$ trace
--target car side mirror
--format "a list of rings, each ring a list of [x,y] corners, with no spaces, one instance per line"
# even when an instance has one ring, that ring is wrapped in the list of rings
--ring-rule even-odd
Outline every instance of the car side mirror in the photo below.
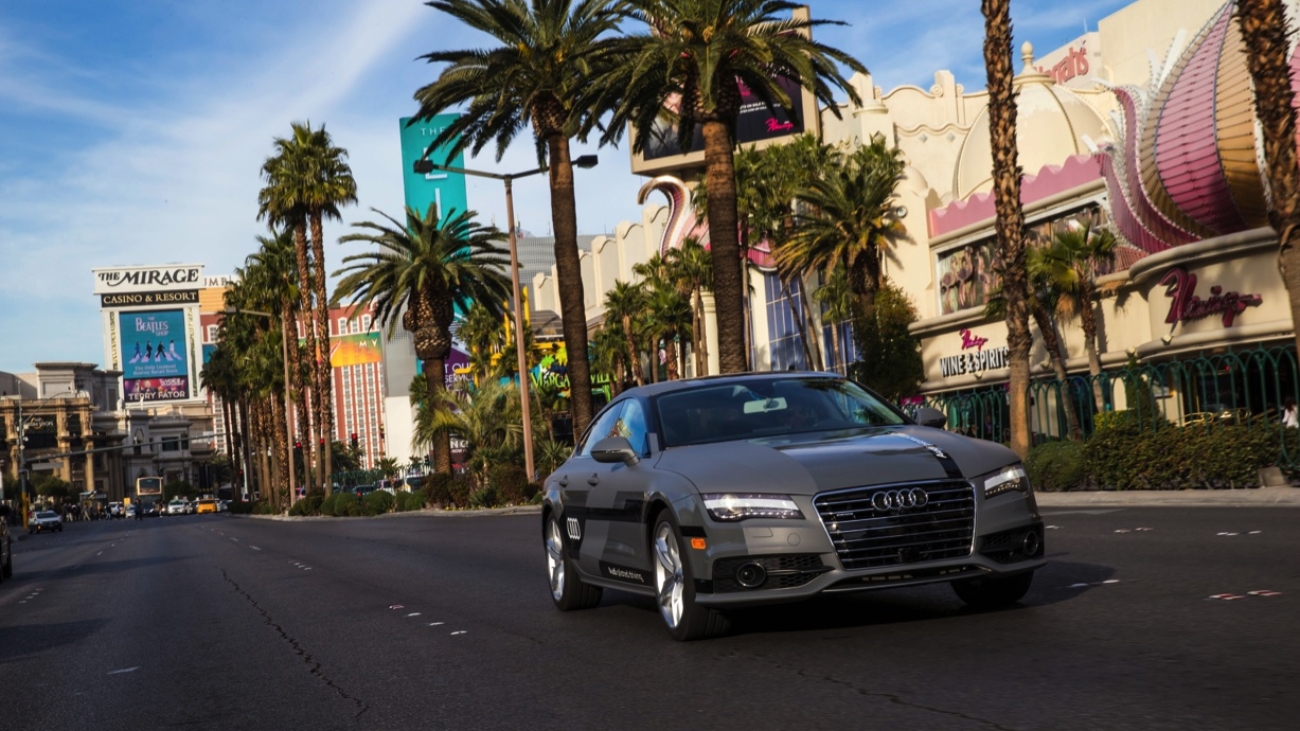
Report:
[[[592,448],[590,454],[595,461],[602,463],[622,463],[630,465],[635,464],[639,461],[638,455],[626,438],[619,436],[605,438],[597,442]]]
[[[917,423],[925,427],[942,428],[946,425],[947,419],[946,415],[942,411],[929,407],[921,407],[917,409],[914,419]]]

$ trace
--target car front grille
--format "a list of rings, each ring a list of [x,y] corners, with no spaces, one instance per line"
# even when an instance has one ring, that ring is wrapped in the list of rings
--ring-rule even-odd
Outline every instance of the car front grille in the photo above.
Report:
[[[965,480],[946,480],[935,482],[882,485],[838,491],[815,496],[814,504],[845,569],[867,569],[970,556],[975,512],[973,486]],[[894,493],[916,489],[923,490],[927,499],[921,507],[892,507],[880,510],[873,506],[873,497],[879,502],[878,493]]]

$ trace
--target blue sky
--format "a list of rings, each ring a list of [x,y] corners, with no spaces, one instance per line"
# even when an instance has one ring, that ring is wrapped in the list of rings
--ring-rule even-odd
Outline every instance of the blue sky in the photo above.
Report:
[[[103,361],[98,302],[91,294],[93,266],[203,262],[207,274],[230,274],[254,248],[254,238],[265,229],[256,219],[258,172],[275,136],[287,136],[291,121],[324,122],[338,145],[348,148],[361,202],[325,230],[329,242],[348,232],[349,222],[374,218],[371,207],[394,213],[403,206],[397,119],[414,112],[413,92],[437,72],[416,57],[440,48],[481,47],[485,40],[415,0],[20,0],[0,3],[0,271],[4,272],[0,303],[7,324],[0,330],[0,371],[29,372],[36,361]],[[968,90],[983,88],[982,25],[978,0],[811,0],[813,16],[848,21],[849,26],[820,29],[817,38],[852,53],[870,69],[878,86],[931,85],[935,69],[950,69]],[[626,146],[600,150],[600,167],[577,173],[579,231],[586,233],[611,232],[620,221],[641,219],[635,197],[641,181],[629,172]],[[1017,42],[1030,39],[1041,54],[1060,47],[1127,3],[1123,0],[1012,0]],[[549,202],[544,177],[516,183],[516,214],[525,229],[549,234]],[[485,219],[505,225],[501,185],[470,179],[469,202]],[[525,139],[498,164],[489,153],[468,165],[505,172],[533,166],[532,146]],[[329,243],[326,262],[332,272],[354,248]]]

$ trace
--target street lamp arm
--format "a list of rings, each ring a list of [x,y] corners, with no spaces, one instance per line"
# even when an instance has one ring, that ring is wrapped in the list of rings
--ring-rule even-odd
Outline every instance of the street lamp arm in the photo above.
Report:
[[[256,310],[239,308],[232,306],[226,306],[222,311],[225,315],[240,314],[246,314],[273,319],[278,317],[272,313]]]
[[[482,177],[505,181],[508,181],[547,172],[549,168],[543,167],[518,173],[511,173],[505,174],[486,172],[450,166],[428,163],[432,170],[439,170],[473,176]]]

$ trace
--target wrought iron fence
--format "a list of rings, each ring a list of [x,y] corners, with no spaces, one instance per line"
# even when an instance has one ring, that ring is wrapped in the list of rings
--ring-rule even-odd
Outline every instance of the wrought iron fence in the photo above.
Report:
[[[1069,409],[1073,407],[1081,437],[1086,440],[1109,420],[1123,419],[1142,432],[1162,428],[1208,428],[1231,425],[1269,432],[1276,445],[1277,463],[1285,469],[1300,469],[1300,451],[1296,436],[1280,428],[1284,404],[1300,401],[1300,375],[1294,346],[1202,353],[1193,357],[1154,363],[1131,363],[1123,368],[1106,370],[1096,375],[1071,375],[1065,382],[1054,378],[1034,378],[1029,387],[1030,426],[1033,444],[1070,437]],[[1000,385],[927,397],[923,404],[943,411],[948,417],[948,429],[974,437],[1007,443],[1009,439],[1009,411],[1008,386]]]

